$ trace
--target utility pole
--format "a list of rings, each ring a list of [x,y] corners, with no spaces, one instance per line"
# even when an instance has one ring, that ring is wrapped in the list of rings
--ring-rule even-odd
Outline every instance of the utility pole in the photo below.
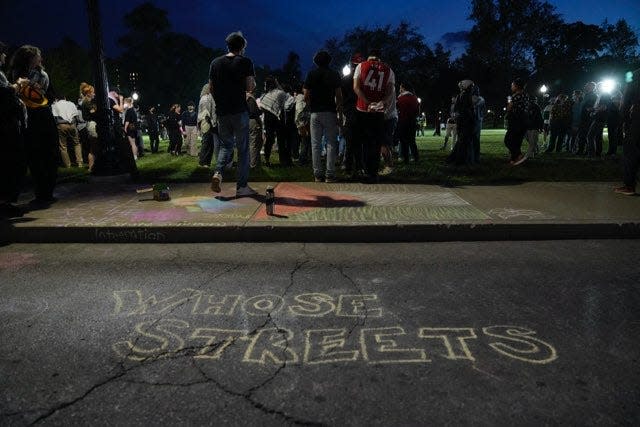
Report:
[[[97,110],[97,128],[99,147],[92,174],[101,176],[118,175],[126,173],[136,174],[135,165],[133,170],[128,166],[130,162],[123,161],[127,155],[122,151],[121,136],[116,134],[116,128],[109,104],[108,93],[108,81],[104,59],[99,0],[86,0],[88,17],[91,48],[91,57],[95,86]]]

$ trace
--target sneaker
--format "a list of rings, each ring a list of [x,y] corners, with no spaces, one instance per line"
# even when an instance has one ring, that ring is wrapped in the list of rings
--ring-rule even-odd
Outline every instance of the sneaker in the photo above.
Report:
[[[314,177],[314,181],[317,183],[325,182],[324,181],[324,179],[320,177]]]
[[[380,175],[384,176],[389,175],[393,172],[393,168],[389,167],[390,166],[385,166],[381,172],[380,171]]]
[[[525,161],[527,160],[527,156],[522,154],[521,153],[515,161],[514,161],[513,165],[516,166],[521,164]]]
[[[336,183],[340,181],[334,176],[328,176],[325,178],[325,182],[328,183]]]
[[[257,195],[257,192],[253,189],[247,185],[247,186],[237,188],[236,193],[236,197],[248,197]]]
[[[222,180],[222,176],[217,172],[212,176],[211,189],[212,191],[217,193],[221,192],[221,187],[220,187]]]
[[[635,195],[635,191],[632,187],[626,186],[621,186],[614,189],[615,194],[616,193],[628,196],[632,196]]]

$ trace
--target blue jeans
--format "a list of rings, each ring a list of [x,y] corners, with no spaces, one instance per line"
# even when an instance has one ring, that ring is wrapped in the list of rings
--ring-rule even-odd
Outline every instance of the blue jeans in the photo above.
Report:
[[[218,130],[221,143],[220,152],[217,161],[215,172],[222,176],[226,162],[233,157],[234,144],[238,151],[237,184],[237,188],[243,187],[247,186],[249,171],[249,149],[248,145],[249,139],[249,116],[247,112],[218,117]]]
[[[321,178],[325,176],[323,169],[321,154],[322,148],[322,137],[325,136],[327,146],[326,150],[327,154],[326,161],[326,177],[335,177],[335,165],[337,157],[337,150],[338,146],[337,137],[338,130],[337,115],[335,112],[317,112],[311,114],[310,122],[311,144],[312,153],[313,173],[316,178]]]

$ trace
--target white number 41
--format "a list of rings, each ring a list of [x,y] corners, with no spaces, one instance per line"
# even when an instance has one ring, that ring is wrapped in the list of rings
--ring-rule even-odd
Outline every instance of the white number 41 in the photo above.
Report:
[[[382,86],[384,79],[384,72],[382,71],[377,71],[379,79],[377,81],[373,76],[376,70],[370,69],[365,79],[364,84],[373,90],[381,91],[382,90]]]

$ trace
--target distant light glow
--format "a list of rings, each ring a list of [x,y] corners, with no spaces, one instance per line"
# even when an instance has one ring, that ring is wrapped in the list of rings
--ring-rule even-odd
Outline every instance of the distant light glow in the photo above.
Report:
[[[418,102],[421,103],[422,101],[420,97],[418,97]]]
[[[548,87],[547,86],[543,84],[540,88],[540,92],[544,94],[548,91]]]
[[[137,92],[133,92],[132,97],[133,100],[136,101],[139,99],[139,94]]]
[[[614,91],[617,85],[617,82],[612,79],[608,78],[599,82],[600,89],[603,93],[610,94]]]
[[[343,76],[347,76],[350,75],[351,71],[351,68],[349,64],[348,64],[344,66],[342,70]]]
[[[632,71],[628,71],[625,75],[625,79],[626,83],[631,83],[633,80],[633,73]]]

